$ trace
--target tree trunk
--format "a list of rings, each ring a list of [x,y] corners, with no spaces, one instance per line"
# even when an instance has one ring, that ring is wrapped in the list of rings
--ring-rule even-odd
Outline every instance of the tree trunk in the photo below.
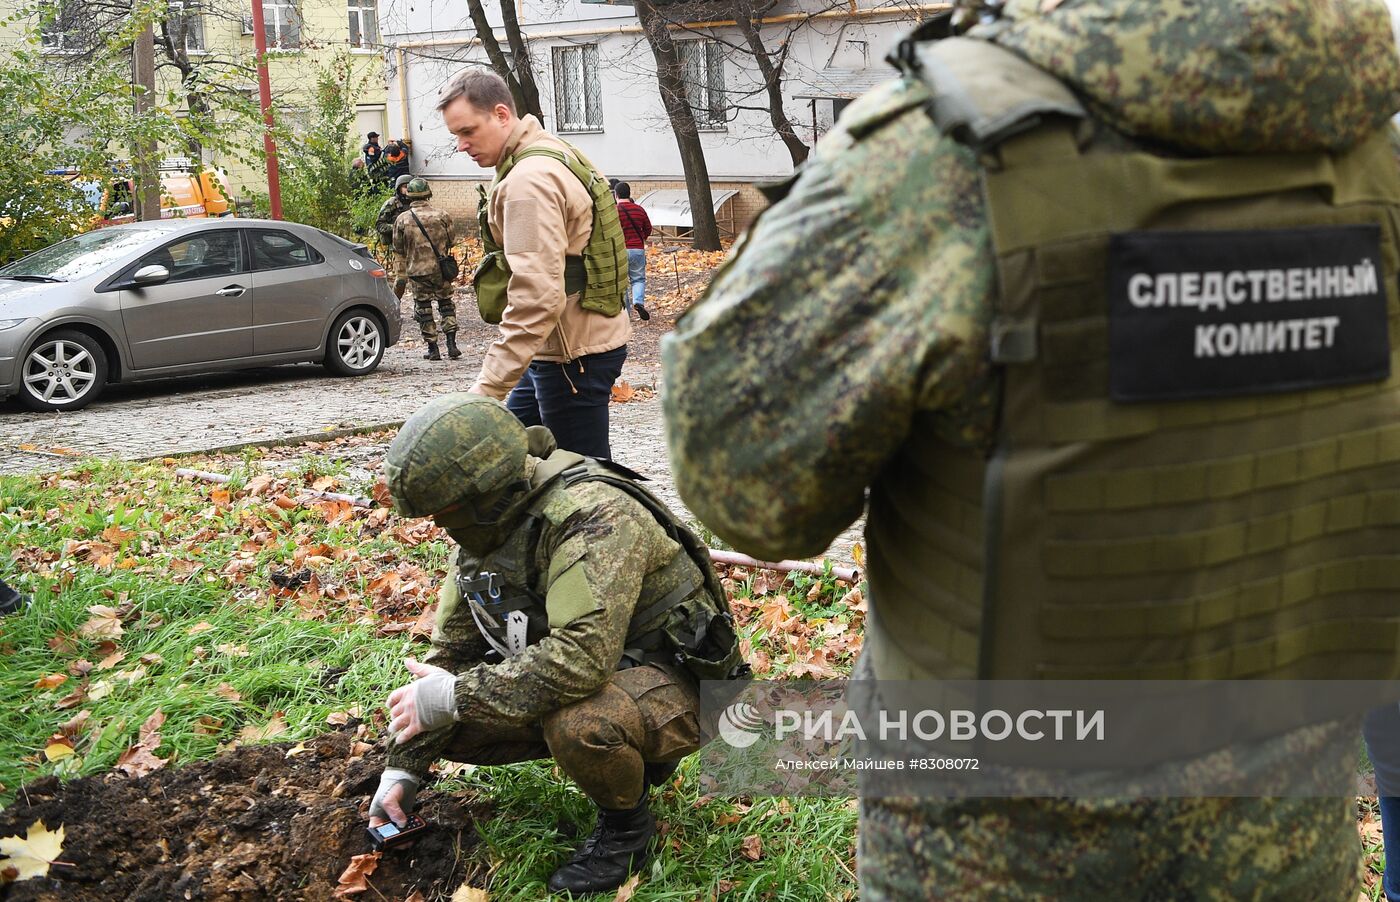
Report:
[[[543,113],[538,90],[533,71],[533,62],[529,48],[522,36],[520,25],[513,0],[501,0],[503,22],[508,43],[511,49],[514,63],[514,73],[526,110],[536,116],[542,123],[546,121]]]
[[[635,8],[656,62],[659,89],[680,153],[689,196],[693,226],[692,235],[693,247],[698,250],[719,250],[720,246],[707,167],[694,116],[686,95],[679,56],[664,19],[650,0],[636,0]]]
[[[781,70],[775,66],[762,40],[749,0],[734,0],[735,19],[750,48],[764,81],[769,103],[770,119],[775,130],[789,152],[794,168],[806,161],[810,149],[798,136],[784,109],[781,85]]]
[[[481,0],[468,0],[469,13],[478,37],[481,41],[493,69],[506,81],[515,103],[518,115],[534,114],[543,122],[538,94],[528,58],[522,62],[517,56],[516,67],[527,71],[528,91],[522,83],[517,73],[510,64],[499,44],[490,25]],[[503,10],[512,0],[503,0]],[[519,38],[517,21],[515,37]],[[514,10],[510,16],[514,19]]]

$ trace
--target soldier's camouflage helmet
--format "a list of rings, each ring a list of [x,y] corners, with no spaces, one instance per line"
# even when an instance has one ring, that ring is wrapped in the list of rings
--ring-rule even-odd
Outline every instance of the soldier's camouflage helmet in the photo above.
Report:
[[[408,174],[404,174],[397,177],[394,183],[394,190],[398,191],[406,186],[413,180],[414,176]]]
[[[424,199],[430,198],[432,194],[431,188],[426,180],[421,177],[412,177],[403,189],[403,196],[411,200]]]
[[[384,465],[388,487],[400,514],[410,517],[423,517],[444,511],[448,507],[492,495],[523,479],[528,443],[525,427],[500,402],[475,394],[459,392],[435,398],[412,415],[400,429],[387,452]]]

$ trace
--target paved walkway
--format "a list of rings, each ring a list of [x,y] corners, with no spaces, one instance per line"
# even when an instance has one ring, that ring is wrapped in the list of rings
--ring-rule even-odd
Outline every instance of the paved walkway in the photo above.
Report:
[[[422,344],[410,315],[405,318],[405,341],[387,350],[380,368],[371,376],[346,379],[334,377],[318,366],[306,364],[242,372],[110,386],[102,398],[85,410],[62,414],[30,412],[13,399],[0,405],[0,475],[63,469],[81,455],[135,459],[197,452],[247,443],[268,443],[340,430],[401,422],[433,395],[467,389],[496,330],[479,322],[458,334],[465,355],[458,361],[429,362],[422,359]],[[612,442],[615,459],[652,478],[652,488],[679,511],[684,511],[670,479],[659,397],[612,406]],[[656,345],[671,323],[659,315],[634,335],[622,377],[634,385],[657,386],[660,377]],[[853,529],[837,541],[829,555],[849,564],[851,542],[859,538]],[[464,324],[473,313],[459,305]]]

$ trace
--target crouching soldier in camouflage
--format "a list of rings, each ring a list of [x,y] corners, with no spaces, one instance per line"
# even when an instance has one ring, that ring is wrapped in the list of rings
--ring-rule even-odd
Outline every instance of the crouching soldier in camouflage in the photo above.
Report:
[[[409,208],[409,202],[402,196],[402,190],[412,179],[412,175],[402,175],[395,180],[393,194],[382,204],[376,219],[375,228],[381,246],[392,254],[395,279],[393,285],[393,290],[397,298],[402,299],[407,286],[407,278],[404,259],[394,251],[394,228],[398,217]]]
[[[622,467],[558,449],[545,427],[526,428],[498,401],[460,392],[432,400],[405,423],[388,451],[384,468],[396,507],[405,516],[431,516],[458,544],[441,592],[431,651],[422,663],[406,662],[416,680],[389,695],[392,741],[384,774],[370,809],[371,825],[403,822],[432,763],[440,757],[484,766],[551,757],[600,808],[595,831],[548,882],[550,891],[593,892],[616,888],[643,865],[656,826],[647,804],[648,789],[665,781],[680,759],[705,743],[699,721],[697,680],[733,678],[744,669],[726,600],[701,542]]]
[[[432,192],[426,180],[415,176],[401,190],[408,207],[394,222],[394,251],[404,261],[406,274],[413,284],[415,316],[427,345],[426,360],[442,360],[437,341],[438,331],[433,318],[433,301],[437,304],[449,356],[454,360],[462,356],[455,342],[457,327],[452,281],[444,275],[439,259],[449,255],[454,239],[454,225],[450,214],[428,205]]]

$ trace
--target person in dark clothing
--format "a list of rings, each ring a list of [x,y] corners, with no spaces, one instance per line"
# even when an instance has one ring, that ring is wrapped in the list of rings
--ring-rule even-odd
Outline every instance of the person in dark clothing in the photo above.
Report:
[[[377,132],[370,132],[366,134],[367,142],[361,150],[365,166],[371,175],[379,175],[382,171],[382,161],[383,151],[378,141],[379,136]]]
[[[650,314],[644,305],[646,274],[646,261],[645,242],[653,230],[647,211],[631,199],[630,184],[619,181],[614,187],[619,218],[624,234],[628,257],[629,295],[631,305],[640,319],[646,321],[650,319]]]
[[[408,175],[410,170],[410,161],[407,147],[400,142],[391,142],[385,149],[383,159],[385,180],[392,184],[402,175]]]

